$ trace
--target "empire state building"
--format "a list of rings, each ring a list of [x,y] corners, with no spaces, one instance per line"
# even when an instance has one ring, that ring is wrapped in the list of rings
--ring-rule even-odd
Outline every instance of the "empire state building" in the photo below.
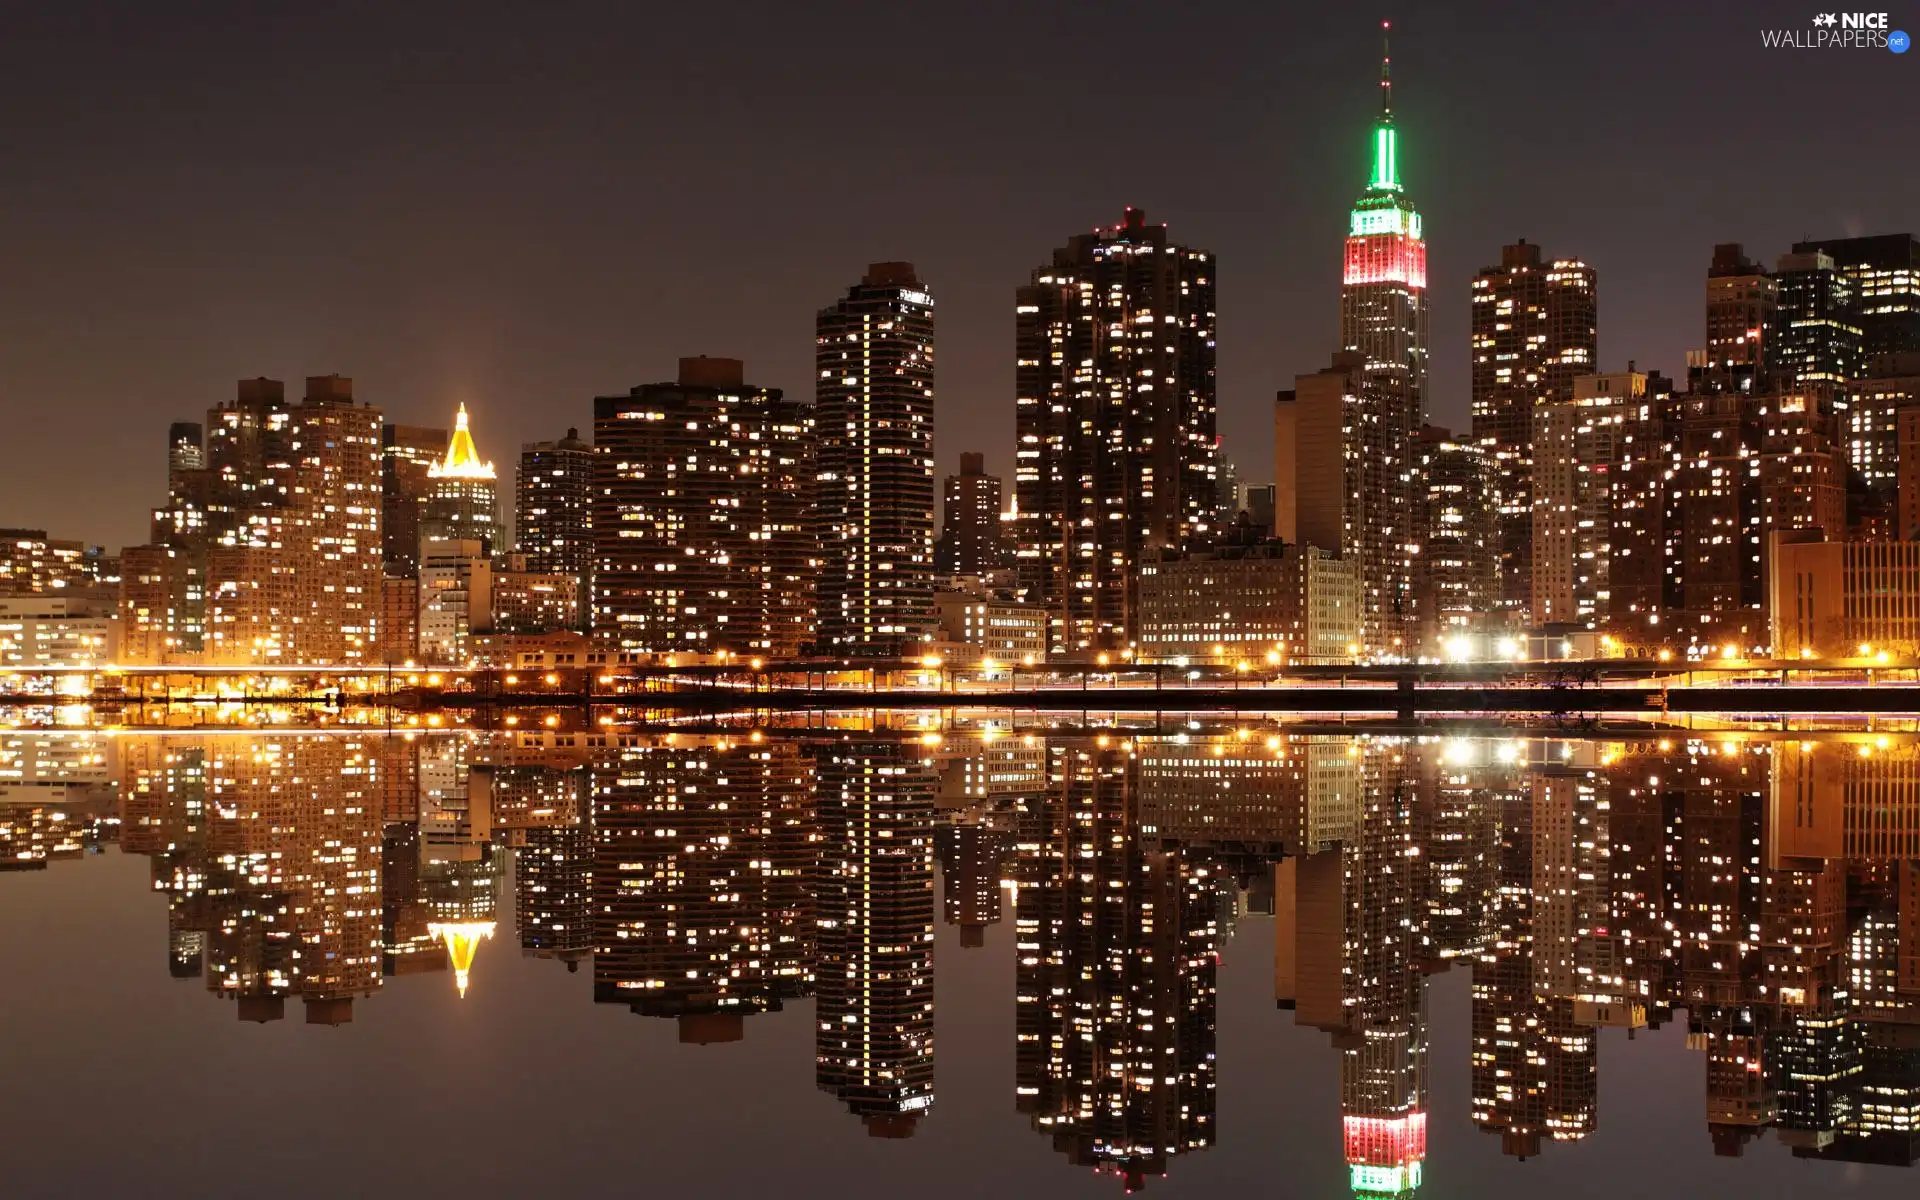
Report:
[[[1391,110],[1390,58],[1382,54],[1381,112],[1372,129],[1370,181],[1352,209],[1345,247],[1341,310],[1342,367],[1359,375],[1358,386],[1349,390],[1342,421],[1348,502],[1341,544],[1362,563],[1364,641],[1376,652],[1398,657],[1409,653],[1415,617],[1412,583],[1421,539],[1407,517],[1414,510],[1416,443],[1423,423],[1429,352],[1426,252],[1421,218],[1403,189],[1397,163],[1397,133]]]
[[[1372,167],[1369,183],[1351,210],[1349,234],[1346,240],[1341,305],[1342,348],[1363,354],[1368,374],[1389,387],[1404,410],[1404,425],[1413,432],[1422,424],[1428,365],[1427,263],[1422,219],[1404,191],[1397,164],[1397,134],[1391,106],[1390,58],[1382,55],[1381,110],[1372,134]]]

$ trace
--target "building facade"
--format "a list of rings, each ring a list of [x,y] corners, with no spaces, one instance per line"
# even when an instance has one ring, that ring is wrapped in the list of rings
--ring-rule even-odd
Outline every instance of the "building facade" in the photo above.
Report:
[[[1184,550],[1210,540],[1216,515],[1215,262],[1213,254],[1173,243],[1164,225],[1149,226],[1140,210],[1128,209],[1121,224],[1071,238],[1016,294],[1016,438],[1015,526],[1017,579],[1026,598],[1050,609],[1052,653],[1086,657],[1125,649],[1138,631],[1132,581],[1148,550]]]
[[[593,461],[592,446],[578,437],[578,430],[570,428],[561,440],[524,444],[516,478],[515,507],[515,544],[529,572],[570,576],[575,581],[576,605],[583,615],[587,610],[592,558]]]
[[[1001,569],[1007,563],[1002,526],[1003,487],[1001,478],[984,473],[984,454],[962,453],[960,473],[946,477],[943,483],[942,522],[939,549],[943,573],[962,575],[981,575]]]
[[[1597,356],[1597,283],[1594,268],[1576,259],[1543,260],[1540,247],[1523,239],[1502,249],[1501,264],[1483,268],[1472,282],[1472,436],[1488,456],[1494,473],[1502,608],[1524,612],[1532,605],[1531,572],[1533,545],[1536,408],[1573,399],[1573,379],[1594,372]]]
[[[934,301],[909,263],[875,263],[841,301],[818,314],[816,364],[817,487],[815,519],[820,550],[815,641],[824,653],[895,657],[914,653],[931,633],[934,571]]]
[[[682,358],[677,382],[637,386],[628,394],[595,400],[593,633],[618,653],[791,656],[813,640],[813,582],[819,559],[813,522],[813,407],[785,399],[780,391],[746,384],[739,359]]]
[[[432,539],[479,541],[486,555],[506,549],[501,534],[496,472],[492,462],[481,460],[470,427],[464,403],[457,410],[455,426],[442,459],[428,466],[424,496],[420,504],[418,530],[422,543]]]
[[[1140,621],[1136,661],[1148,663],[1190,662],[1194,664],[1233,667],[1243,663],[1265,667],[1353,660],[1362,636],[1362,590],[1354,560],[1334,557],[1318,547],[1276,542],[1226,547],[1142,564],[1139,586]]]

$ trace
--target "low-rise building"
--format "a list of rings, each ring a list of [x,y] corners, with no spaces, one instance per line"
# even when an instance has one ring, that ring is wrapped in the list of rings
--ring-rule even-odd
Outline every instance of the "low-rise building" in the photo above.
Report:
[[[1137,585],[1140,617],[1137,659],[1143,662],[1193,661],[1276,665],[1340,662],[1354,657],[1361,632],[1360,583],[1353,560],[1337,558],[1316,547],[1267,541],[1251,545],[1230,545],[1203,552],[1143,563]]]
[[[935,590],[934,603],[939,634],[933,653],[969,661],[991,660],[1009,665],[1030,664],[1046,657],[1047,615],[1044,608],[1014,600],[1010,593],[982,586]]]
[[[48,594],[38,594],[0,598],[0,669],[29,671],[55,667],[92,667],[113,663],[117,649],[118,622],[111,611],[89,600]]]
[[[1832,658],[1884,653],[1902,658],[1920,655],[1920,541],[1827,541],[1813,533],[1775,533],[1769,559],[1768,590],[1772,620],[1772,650],[1775,658]]]

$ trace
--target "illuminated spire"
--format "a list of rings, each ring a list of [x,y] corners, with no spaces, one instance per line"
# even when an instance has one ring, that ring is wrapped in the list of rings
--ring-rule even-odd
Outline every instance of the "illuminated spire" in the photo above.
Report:
[[[456,424],[444,461],[429,466],[429,476],[436,478],[469,478],[491,480],[497,478],[492,462],[482,462],[469,428],[469,418],[463,402],[456,415]]]
[[[454,968],[456,987],[461,998],[465,998],[470,982],[470,975],[479,941],[493,938],[496,928],[495,921],[445,924],[435,923],[429,925],[429,935],[441,939],[447,947]],[[464,408],[461,427],[464,432]]]
[[[1390,20],[1382,20],[1383,38],[1383,52],[1381,76],[1381,106],[1382,120],[1391,121],[1391,102],[1390,49],[1388,36],[1390,32]]]
[[[1390,21],[1382,21],[1383,51],[1381,70],[1381,113],[1373,129],[1372,168],[1368,188],[1369,192],[1398,192],[1401,187],[1397,169],[1397,133],[1393,123],[1391,101],[1390,55],[1387,43]]]

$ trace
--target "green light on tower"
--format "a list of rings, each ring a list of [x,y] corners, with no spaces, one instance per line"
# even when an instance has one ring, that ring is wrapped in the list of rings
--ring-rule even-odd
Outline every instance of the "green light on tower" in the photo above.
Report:
[[[1374,154],[1370,186],[1372,190],[1398,191],[1401,185],[1397,174],[1397,155],[1396,132],[1391,124],[1384,121],[1374,128]]]

